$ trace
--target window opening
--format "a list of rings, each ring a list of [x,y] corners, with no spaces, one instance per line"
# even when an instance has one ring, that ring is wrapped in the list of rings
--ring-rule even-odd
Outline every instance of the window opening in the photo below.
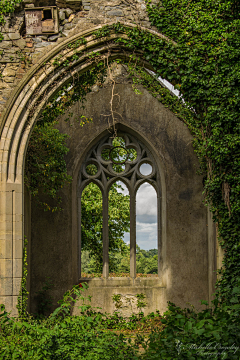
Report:
[[[143,163],[140,167],[140,169],[139,169],[141,174],[147,176],[151,174],[152,172],[152,167],[151,165],[147,163]]]
[[[108,210],[109,208],[108,215],[109,243],[109,277],[119,277],[130,276],[130,199],[129,192],[125,184],[120,181],[116,181],[111,187],[109,191],[108,198],[109,203]]]
[[[129,274],[133,278],[137,277],[137,272],[157,276],[157,268],[153,266],[157,262],[159,250],[157,245],[160,241],[157,231],[159,227],[159,207],[157,194],[160,189],[160,175],[151,151],[135,137],[122,131],[113,139],[110,134],[104,137],[94,146],[89,151],[81,167],[79,179],[79,196],[86,195],[85,186],[90,186],[89,182],[95,181],[91,186],[96,186],[99,190],[95,194],[98,199],[79,203],[79,227],[82,223],[83,230],[79,232],[79,251],[91,250],[86,247],[87,233],[94,239],[99,255],[101,248],[102,256],[98,255],[98,272],[102,264],[102,277],[106,277],[122,272]],[[91,217],[90,225],[85,224],[87,217],[83,218],[87,206],[94,207],[88,211],[96,211],[96,205],[99,201],[100,192],[102,196],[101,211],[99,206],[99,212]],[[146,257],[150,257],[148,269],[140,266],[140,254],[144,249]],[[95,229],[96,224],[95,217],[101,220],[101,224]],[[122,262],[122,254],[126,249],[125,260]],[[151,237],[145,230],[152,228]],[[84,273],[86,269],[83,259],[82,273]],[[149,208],[149,214],[141,213]],[[141,236],[145,236],[145,242],[141,241]],[[89,253],[88,260],[90,264],[91,253]],[[79,276],[81,276],[81,268],[79,268]],[[85,209],[81,210],[81,206],[85,206]],[[136,207],[136,195],[137,197],[137,210]]]
[[[158,272],[158,260],[157,221],[157,194],[153,186],[146,182],[140,186],[137,192],[136,199],[136,267],[137,277],[139,276],[144,277],[157,276]]]
[[[86,171],[88,175],[93,176],[97,174],[98,169],[96,165],[94,164],[88,164],[86,167]]]
[[[82,193],[81,200],[81,257],[82,277],[102,277],[103,255],[102,227],[103,222],[102,209],[102,194],[100,189],[95,183],[89,183],[84,189]]]
[[[42,15],[42,21],[52,19],[52,10],[50,9],[44,9]]]

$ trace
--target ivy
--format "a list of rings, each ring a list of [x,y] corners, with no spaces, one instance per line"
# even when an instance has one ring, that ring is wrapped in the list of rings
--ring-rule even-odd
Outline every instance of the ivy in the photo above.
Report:
[[[24,320],[27,316],[27,310],[28,296],[29,292],[27,290],[27,273],[28,275],[27,266],[28,266],[27,261],[27,246],[28,242],[26,238],[26,236],[24,240],[23,255],[23,275],[22,275],[20,291],[19,293],[17,306],[16,306],[18,310],[18,315],[19,319]]]
[[[29,189],[37,204],[46,211],[51,211],[53,212],[61,210],[61,197],[58,195],[61,188],[70,183],[72,179],[67,173],[67,167],[65,157],[69,150],[66,145],[66,141],[68,137],[66,134],[61,134],[55,127],[58,118],[66,113],[75,102],[79,101],[84,109],[85,95],[90,91],[92,86],[97,82],[101,84],[104,74],[103,64],[98,63],[97,66],[81,75],[76,79],[74,79],[58,91],[44,109],[34,129],[29,142],[25,165],[25,183]],[[80,115],[74,119],[82,126],[93,120]],[[68,116],[65,121],[68,121],[73,114],[68,111]],[[41,195],[45,195],[45,200],[41,201]],[[48,200],[53,199],[53,201]]]
[[[11,13],[13,13],[17,5],[21,3],[23,1],[21,0],[0,0],[0,26],[4,25],[6,21],[5,18],[5,17]],[[0,41],[4,40],[3,39],[3,36],[0,32]]]
[[[46,123],[42,125],[36,125],[30,139],[26,158],[25,173],[25,183],[38,204],[46,211],[49,210],[53,212],[61,209],[60,207],[61,199],[58,195],[58,191],[66,184],[71,182],[71,176],[67,175],[67,170],[64,156],[66,155],[69,149],[66,147],[65,143],[67,136],[66,134],[61,134],[58,130],[54,128],[55,122],[51,123]],[[49,199],[49,197],[56,200],[56,204],[52,205],[49,200],[43,201],[40,200],[40,194],[46,194]]]

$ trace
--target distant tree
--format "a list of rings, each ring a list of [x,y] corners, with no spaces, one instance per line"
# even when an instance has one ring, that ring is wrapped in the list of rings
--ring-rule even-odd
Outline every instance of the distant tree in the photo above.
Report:
[[[98,272],[102,272],[103,245],[102,236],[102,224],[103,220],[102,213],[102,196],[101,191],[97,185],[90,183],[84,190],[82,194],[81,203],[82,208],[81,213],[82,248],[82,250],[89,250],[89,257],[94,257],[95,261],[95,267],[94,271]],[[130,212],[129,195],[125,195],[119,192],[118,190],[122,189],[121,185],[115,183],[111,188],[109,192],[109,218],[108,222],[109,228],[109,252],[112,254],[110,258],[110,269],[111,267],[111,259],[113,255],[119,252],[123,253],[127,253],[127,245],[124,243],[123,238],[125,232],[129,232],[130,228]]]

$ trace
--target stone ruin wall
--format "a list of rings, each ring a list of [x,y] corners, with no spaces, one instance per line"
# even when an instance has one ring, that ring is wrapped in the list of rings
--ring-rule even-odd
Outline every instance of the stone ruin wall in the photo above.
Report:
[[[7,101],[27,71],[45,54],[67,37],[102,24],[121,21],[138,24],[142,26],[156,30],[154,27],[151,27],[146,10],[145,0],[113,0],[109,1],[103,0],[46,0],[40,1],[24,0],[9,17],[6,17],[6,22],[0,30],[3,35],[3,40],[0,45],[0,119],[6,107]],[[25,14],[25,9],[33,8],[39,6],[57,6],[58,10],[59,28],[59,33],[52,35],[26,35]]]

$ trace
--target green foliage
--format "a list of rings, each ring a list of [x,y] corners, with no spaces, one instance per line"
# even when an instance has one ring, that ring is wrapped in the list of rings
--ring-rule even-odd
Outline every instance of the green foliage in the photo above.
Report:
[[[118,309],[122,306],[121,295],[122,294],[114,294],[113,296],[112,294],[112,299],[116,308]]]
[[[102,255],[103,251],[102,238],[102,193],[98,186],[91,182],[84,190],[82,194],[81,203],[82,208],[81,213],[82,219],[81,223],[82,233],[82,249],[89,251],[90,258],[94,256],[95,264],[94,272],[102,272]],[[129,231],[130,224],[129,203],[129,196],[118,192],[117,189],[122,187],[120,185],[114,184],[109,191],[109,251],[114,254],[119,251],[123,253],[127,251],[127,247],[122,239],[125,232]],[[111,257],[110,259],[110,269],[111,267]]]
[[[136,263],[136,268],[137,276],[145,276],[149,274],[158,274],[158,249],[142,250],[137,244]],[[130,268],[130,246],[124,244],[124,250],[118,249],[109,252],[110,266],[110,276],[118,277],[129,276]],[[91,256],[89,250],[82,250],[82,261],[81,265],[83,273],[87,274],[91,274],[95,273],[97,268],[96,259],[94,255]],[[101,276],[101,272],[99,272],[99,276]]]
[[[113,357],[118,360],[131,359],[138,359],[136,352],[136,347],[127,340],[123,334],[118,335],[107,329],[104,315],[92,311],[85,314],[85,307],[81,316],[70,316],[71,309],[78,299],[83,299],[82,290],[86,289],[88,285],[82,284],[74,286],[72,290],[67,292],[59,303],[60,305],[48,318],[35,320],[29,317],[26,321],[20,321],[10,317],[2,304],[0,307],[0,359],[8,360],[17,359],[32,359],[36,360],[45,359],[99,360],[103,358],[111,360]]]
[[[85,96],[96,82],[100,85],[103,80],[105,72],[104,67],[102,63],[98,63],[94,68],[84,73],[76,79],[74,79],[58,91],[56,94],[46,106],[41,115],[34,129],[29,142],[25,165],[25,182],[39,206],[46,211],[50,210],[52,212],[60,210],[61,199],[58,195],[59,191],[65,185],[71,182],[72,178],[67,174],[67,170],[65,156],[69,150],[66,146],[65,142],[68,137],[66,134],[62,134],[53,126],[57,124],[58,117],[65,114],[73,104],[78,101],[82,104],[81,107],[84,108]],[[92,121],[91,119],[79,114],[74,120],[82,126]],[[46,201],[40,201],[40,194],[46,194]],[[65,121],[68,121],[72,114],[68,112],[68,116]],[[49,198],[56,200],[53,206]]]
[[[146,296],[146,295],[142,293],[138,294],[136,294],[137,300],[137,307],[138,309],[142,309],[146,307],[147,305],[146,300],[145,302]]]
[[[0,0],[0,26],[4,25],[6,21],[5,20],[5,16],[10,15],[8,14],[13,13],[17,5],[23,1],[21,0]],[[1,33],[0,34],[0,41],[3,40],[3,37]]]
[[[136,257],[136,269],[137,273],[148,274],[158,274],[158,250],[156,249],[144,250],[137,246]]]
[[[147,342],[142,344],[146,350],[141,359],[154,360],[152,359],[174,360],[189,359],[189,360],[210,358],[219,359],[239,359],[240,353],[240,343],[239,312],[240,308],[239,304],[234,306],[223,305],[221,308],[217,306],[212,309],[207,308],[199,313],[191,309],[182,309],[169,302],[168,310],[164,315],[161,321],[165,328],[160,332],[157,330],[152,332]]]
[[[25,236],[24,240],[23,255],[23,272],[21,282],[20,292],[19,293],[17,306],[16,306],[18,310],[18,315],[20,319],[25,319],[27,316],[27,312],[28,294],[29,294],[27,290],[27,273],[28,275],[27,266],[28,266],[27,261],[27,246],[28,242]]]
[[[58,130],[54,128],[54,123],[45,123],[40,125],[36,124],[29,142],[25,166],[25,183],[38,203],[45,211],[50,210],[53,212],[60,209],[61,198],[57,197],[57,193],[66,183],[70,183],[71,177],[67,173],[65,157],[69,149],[66,147],[65,143],[67,136],[66,134],[61,134]],[[57,204],[54,207],[47,202],[40,201],[40,194],[45,194],[51,198],[56,200]]]
[[[66,85],[60,89],[46,106],[42,113],[38,123],[43,124],[48,123],[52,123],[58,119],[58,117],[64,115],[75,103],[79,101],[83,110],[84,106],[84,103],[86,99],[86,95],[91,91],[92,87],[96,83],[101,86],[105,76],[106,72],[106,68],[102,62],[95,63],[96,66],[82,74],[73,79]],[[79,117],[75,119],[82,126],[87,123],[93,120],[87,119],[79,115]],[[68,121],[72,114],[68,112],[68,118],[65,120]]]

